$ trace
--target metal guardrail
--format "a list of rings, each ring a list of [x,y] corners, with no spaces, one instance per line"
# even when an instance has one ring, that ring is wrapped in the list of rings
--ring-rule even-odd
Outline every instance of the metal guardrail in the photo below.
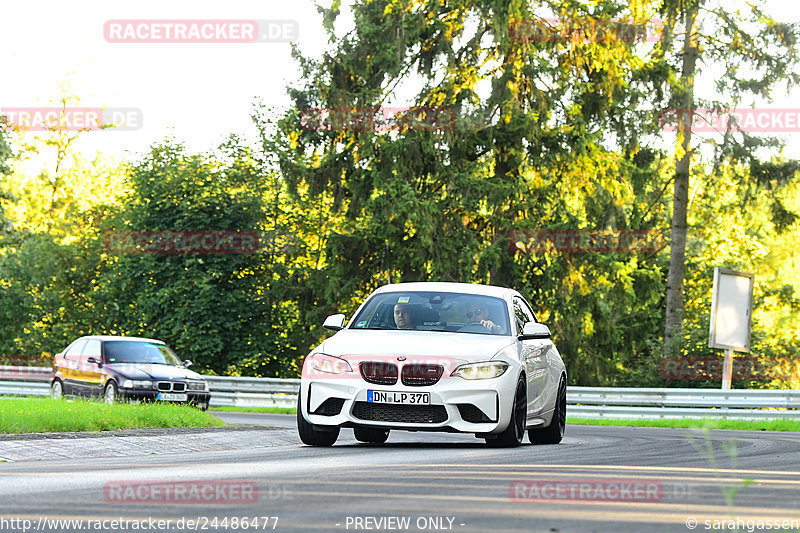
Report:
[[[208,382],[212,394],[210,404],[212,406],[263,407],[271,407],[294,408],[297,402],[297,395],[300,385],[300,379],[258,378],[240,377],[204,376]]]
[[[254,378],[246,377],[204,376],[209,383],[209,387],[212,393],[210,405],[214,407],[218,406],[295,408],[300,384],[300,379]],[[47,396],[49,392],[49,383],[53,378],[52,368],[37,367],[0,366],[0,396]]]
[[[569,387],[567,396],[569,416],[584,418],[660,419],[718,417],[755,420],[800,418],[800,390],[752,390],[627,388]],[[211,406],[268,407],[295,407],[300,379],[254,378],[246,377],[205,376],[212,394]],[[25,396],[44,396],[48,394],[53,371],[49,368],[0,366],[0,395]]]
[[[800,418],[800,390],[700,389],[622,388],[568,387],[568,416],[583,418],[667,419],[684,418],[724,417],[729,419],[754,420]]]

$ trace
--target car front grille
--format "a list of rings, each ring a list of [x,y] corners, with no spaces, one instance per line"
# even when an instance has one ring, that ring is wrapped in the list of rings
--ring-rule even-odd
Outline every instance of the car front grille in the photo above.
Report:
[[[364,380],[370,383],[382,385],[393,385],[397,383],[398,377],[398,368],[395,364],[380,362],[361,362],[359,366],[361,374]]]
[[[362,420],[422,424],[441,423],[447,420],[447,413],[444,405],[429,405],[431,406],[417,405],[379,404],[367,402],[355,402],[353,410],[353,416]]]
[[[422,364],[406,364],[402,370],[402,383],[407,386],[429,386],[438,382],[442,376],[444,369],[442,365]]]
[[[186,388],[186,383],[180,382],[161,381],[157,383],[157,387],[159,391],[166,392],[185,392]]]

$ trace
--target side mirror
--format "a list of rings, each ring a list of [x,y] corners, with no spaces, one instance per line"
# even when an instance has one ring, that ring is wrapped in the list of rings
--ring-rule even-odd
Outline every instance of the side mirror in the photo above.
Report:
[[[90,363],[97,364],[98,366],[102,366],[102,362],[96,357],[95,357],[92,356],[87,358],[87,362]]]
[[[183,366],[186,368],[190,367],[193,364],[192,361],[187,359],[182,362]]]
[[[524,326],[522,334],[518,335],[520,340],[543,339],[547,339],[551,338],[551,333],[548,327],[542,323],[532,322],[527,322]]]
[[[324,328],[331,331],[338,331],[344,328],[345,324],[345,314],[336,314],[335,315],[331,315],[326,318],[323,324]]]

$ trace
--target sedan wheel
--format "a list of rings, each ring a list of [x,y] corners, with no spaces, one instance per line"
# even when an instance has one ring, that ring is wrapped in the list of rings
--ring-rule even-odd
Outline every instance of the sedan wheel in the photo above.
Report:
[[[55,380],[51,385],[51,390],[50,394],[51,398],[56,399],[63,399],[63,386],[61,381]]]
[[[527,412],[527,403],[526,382],[521,378],[518,383],[514,399],[512,414],[508,427],[494,439],[486,438],[486,444],[491,447],[518,447],[522,442],[525,432]]]
[[[530,440],[532,444],[557,444],[561,442],[565,434],[566,416],[566,383],[563,376],[560,381],[552,420],[549,426],[545,428],[530,429],[528,432]]]
[[[104,403],[111,405],[117,403],[117,388],[116,384],[111,380],[106,386],[104,393]]]

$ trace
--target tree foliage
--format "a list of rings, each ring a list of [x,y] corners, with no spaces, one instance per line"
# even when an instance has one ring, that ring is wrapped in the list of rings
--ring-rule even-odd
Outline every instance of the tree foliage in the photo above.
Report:
[[[574,385],[666,385],[659,376],[669,258],[666,249],[632,253],[520,251],[512,235],[531,230],[647,230],[669,236],[672,203],[668,194],[687,148],[692,152],[686,183],[692,209],[687,211],[685,321],[678,356],[713,356],[705,344],[713,265],[755,271],[757,280],[753,346],[758,357],[789,357],[799,335],[796,256],[798,195],[797,162],[762,155],[774,141],[732,130],[721,133],[709,150],[663,136],[662,112],[686,97],[681,55],[687,3],[604,0],[592,3],[477,0],[376,0],[353,5],[354,29],[343,36],[338,29],[339,3],[321,9],[331,46],[317,59],[294,52],[301,78],[289,91],[293,108],[280,112],[257,105],[252,116],[261,137],[252,145],[231,137],[216,153],[190,154],[176,141],[161,141],[139,159],[118,166],[101,159],[47,168],[35,176],[12,175],[3,186],[9,197],[1,203],[17,230],[0,248],[0,353],[54,352],[77,335],[94,332],[162,338],[203,371],[221,374],[296,377],[302,356],[325,335],[320,322],[335,311],[350,314],[371,290],[389,281],[451,281],[489,283],[519,288],[532,302],[541,320],[550,325]],[[718,101],[690,98],[691,105],[738,106],[745,94],[767,95],[780,80],[796,81],[790,67],[795,29],[769,21],[757,8],[746,16],[695,3],[702,32],[716,19],[720,38],[699,44],[704,58],[728,67]],[[113,231],[257,231],[260,245],[254,253],[204,254],[119,253],[105,245]],[[658,42],[626,38],[620,27],[639,27],[660,17],[666,25]],[[734,68],[737,56],[753,68]]]

